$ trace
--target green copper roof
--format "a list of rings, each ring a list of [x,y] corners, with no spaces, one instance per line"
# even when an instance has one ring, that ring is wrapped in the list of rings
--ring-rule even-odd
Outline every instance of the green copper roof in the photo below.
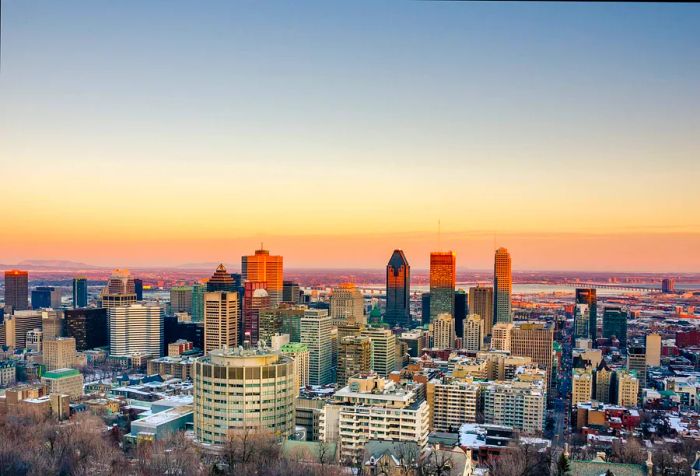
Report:
[[[370,317],[374,317],[381,318],[381,311],[376,305],[370,312]]]
[[[59,370],[50,371],[43,374],[43,377],[54,379],[58,379],[62,378],[75,376],[80,375],[79,371],[75,369],[57,369]]]
[[[283,344],[281,347],[281,352],[285,352],[289,353],[298,352],[308,351],[308,347],[307,344],[299,343],[286,343],[288,344]]]

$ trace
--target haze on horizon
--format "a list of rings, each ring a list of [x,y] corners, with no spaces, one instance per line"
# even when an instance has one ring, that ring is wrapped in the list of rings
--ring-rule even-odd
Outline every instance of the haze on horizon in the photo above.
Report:
[[[700,8],[690,4],[587,4],[434,2],[266,3],[210,2],[205,10],[190,2],[42,2],[3,2],[0,78],[0,170],[3,185],[0,263],[12,264],[27,259],[64,259],[98,265],[163,266],[194,262],[236,262],[263,243],[290,268],[383,268],[394,248],[403,248],[413,267],[426,269],[430,250],[454,249],[460,268],[490,269],[495,245],[509,248],[515,270],[554,270],[700,272]]]

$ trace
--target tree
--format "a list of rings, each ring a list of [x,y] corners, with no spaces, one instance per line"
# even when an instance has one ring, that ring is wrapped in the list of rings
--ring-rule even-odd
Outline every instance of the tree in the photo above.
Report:
[[[556,472],[556,476],[568,476],[570,473],[570,465],[569,461],[564,452],[562,452],[557,462]]]

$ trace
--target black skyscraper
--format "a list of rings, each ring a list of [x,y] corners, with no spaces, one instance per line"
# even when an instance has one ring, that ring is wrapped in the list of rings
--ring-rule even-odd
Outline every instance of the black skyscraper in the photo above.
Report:
[[[142,301],[143,299],[143,282],[141,279],[135,278],[134,280],[135,292],[137,301]]]
[[[74,309],[65,311],[65,324],[66,332],[68,337],[74,337],[76,341],[76,350],[81,351],[107,346],[109,343],[107,328],[107,310],[102,307],[97,309]]]
[[[464,321],[467,315],[467,293],[463,290],[459,290],[455,292],[455,313],[454,317],[455,321],[455,333],[457,337],[463,338],[464,328]]]
[[[411,327],[410,306],[410,267],[402,250],[394,250],[386,269],[386,292],[387,300],[384,321],[392,328],[396,326],[407,328]]]

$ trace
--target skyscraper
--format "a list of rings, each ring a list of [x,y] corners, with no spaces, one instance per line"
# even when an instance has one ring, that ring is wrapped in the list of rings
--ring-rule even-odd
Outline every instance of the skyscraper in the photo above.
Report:
[[[339,388],[346,386],[349,378],[355,375],[368,372],[371,368],[371,346],[370,339],[365,336],[347,336],[339,339],[337,382]]]
[[[331,317],[328,314],[328,310],[316,309],[307,309],[300,321],[300,337],[301,343],[306,344],[309,350],[309,384],[314,385],[325,385],[331,383],[333,378],[332,367]]]
[[[242,256],[242,276],[244,281],[257,281],[267,283],[265,288],[269,295],[270,299],[270,305],[275,308],[282,301],[283,293],[283,256],[270,256],[269,251],[261,248],[255,251],[254,255]]]
[[[455,292],[454,299],[455,297],[454,309],[455,331],[456,337],[460,338],[464,337],[464,328],[463,330],[464,321],[467,316],[467,304],[468,302],[467,295],[463,289],[460,289]]]
[[[494,324],[493,313],[493,287],[483,287],[478,285],[469,289],[468,305],[470,314],[476,314],[482,317],[484,327],[483,331],[485,336],[490,336],[492,333],[492,328]]]
[[[455,325],[453,316],[447,313],[443,313],[431,322],[433,343],[433,347],[439,349],[455,349]]]
[[[616,337],[619,341],[621,347],[626,347],[627,343],[627,319],[628,315],[627,311],[618,306],[605,306],[603,312],[603,338],[609,338]]]
[[[661,336],[657,333],[653,333],[651,334],[647,334],[646,337],[645,353],[647,366],[660,366],[661,358],[661,351],[662,343]]]
[[[4,273],[5,285],[5,304],[6,308],[10,306],[13,311],[27,310],[29,307],[28,272],[19,270],[9,270]]]
[[[177,286],[170,289],[170,307],[173,314],[182,312],[191,313],[192,309],[192,287],[186,286]]]
[[[388,324],[390,328],[398,326],[406,329],[411,326],[410,305],[410,267],[402,250],[397,249],[393,252],[386,268],[386,309],[384,318],[384,322]]]
[[[143,284],[143,280],[135,277],[134,282],[134,291],[136,295],[136,300],[138,301],[142,301],[143,299],[143,291],[144,287]]]
[[[109,308],[128,305],[134,303],[138,300],[135,287],[135,282],[128,269],[115,269],[102,291],[100,297],[102,307]]]
[[[432,252],[430,256],[430,318],[431,322],[435,320],[439,314],[446,313],[454,317],[454,295],[456,280],[456,255],[451,251],[446,252]]]
[[[40,286],[31,291],[31,299],[32,309],[52,308],[57,309],[61,307],[61,296],[60,291],[50,286]]]
[[[542,323],[524,323],[520,325],[512,328],[511,335],[511,355],[531,358],[533,362],[537,364],[546,371],[546,379],[548,384],[552,382],[553,351],[554,333],[553,327],[546,326]]]
[[[210,292],[221,291],[232,292],[237,290],[233,277],[227,272],[226,267],[222,264],[220,264],[215,271],[211,278],[207,282],[207,291]]]
[[[110,341],[110,355],[123,356],[139,353],[148,354],[157,357],[161,356],[162,350],[164,324],[163,315],[163,309],[157,304],[132,304],[127,306],[119,306],[108,309]]]
[[[381,328],[368,328],[361,331],[361,336],[369,337],[371,346],[371,369],[380,375],[386,377],[396,369],[396,336],[389,329]]]
[[[364,297],[360,291],[353,283],[343,283],[332,288],[330,299],[330,313],[332,320],[332,325],[337,326],[352,323],[366,324],[366,319],[364,309]]]
[[[253,345],[257,345],[259,339],[260,319],[260,314],[261,310],[270,308],[270,298],[268,293],[265,289],[265,282],[246,281],[244,286],[243,319],[243,341],[247,341]]]
[[[512,280],[511,261],[511,256],[506,248],[501,247],[496,250],[494,264],[494,309],[493,314],[495,323],[505,323],[512,322],[511,309]]]
[[[582,335],[576,337],[585,337],[590,338],[593,346],[595,349],[597,346],[597,305],[596,288],[578,288],[575,292],[575,301],[576,305],[583,305],[587,306],[588,315],[587,336]],[[583,311],[585,308],[579,308]]]
[[[292,281],[283,281],[283,289],[282,300],[285,302],[296,304],[301,302],[300,295],[300,288],[299,283]]]
[[[191,313],[193,322],[202,322],[204,318],[204,295],[207,291],[207,286],[200,283],[195,283],[192,287],[192,302],[191,300],[192,311]]]
[[[671,278],[664,278],[662,281],[662,292],[665,293],[674,293],[675,291],[675,279]]]
[[[482,350],[484,337],[483,328],[484,330],[483,319],[477,314],[470,314],[464,321],[463,325],[464,329],[463,343],[462,348],[468,351],[475,352]]]
[[[238,347],[238,322],[239,310],[238,293],[235,291],[213,291],[204,294],[204,349],[205,355],[213,350],[228,347]]]
[[[74,309],[87,307],[88,299],[88,294],[87,277],[77,277],[73,279],[72,291],[73,305]]]
[[[430,323],[430,293],[426,292],[421,294],[421,324],[425,325]]]
[[[93,309],[83,309],[65,310],[65,323],[66,335],[76,339],[76,351],[82,351],[104,346],[109,345],[109,337],[107,329],[107,310],[103,308]]]

